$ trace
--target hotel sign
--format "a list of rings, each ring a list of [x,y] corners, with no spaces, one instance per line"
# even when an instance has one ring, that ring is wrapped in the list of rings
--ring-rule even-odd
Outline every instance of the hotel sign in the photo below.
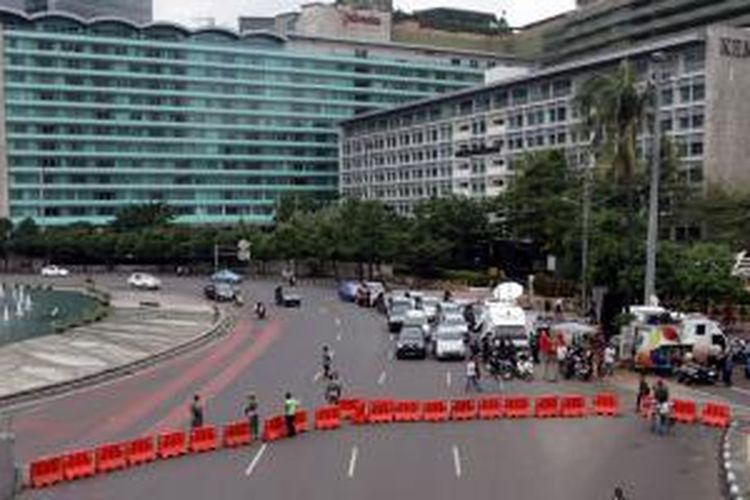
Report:
[[[729,38],[720,38],[720,55],[726,57],[745,59],[750,58],[750,40],[746,40]]]
[[[356,13],[344,13],[343,17],[344,19],[344,24],[363,24],[371,26],[381,26],[381,19],[376,16],[368,15],[363,15]]]

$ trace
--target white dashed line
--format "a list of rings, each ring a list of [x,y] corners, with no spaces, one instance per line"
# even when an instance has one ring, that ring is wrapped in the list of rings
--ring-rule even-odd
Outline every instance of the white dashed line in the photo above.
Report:
[[[263,443],[253,459],[248,466],[244,474],[248,477],[252,474],[257,465],[265,451],[267,447],[267,443]]]
[[[462,471],[460,455],[459,450],[457,445],[453,445],[453,454],[455,474],[458,479],[462,476]]]
[[[450,371],[447,371],[446,374],[446,383],[447,387],[451,387],[452,381],[452,376]]]
[[[350,479],[354,476],[358,454],[358,447],[353,445],[349,462],[348,470],[347,474]]]
[[[380,375],[378,379],[377,384],[382,386],[384,384],[386,377],[386,372],[387,371],[383,370]]]
[[[337,341],[341,341],[342,339],[342,332],[339,331],[337,334],[336,339]]]
[[[341,326],[341,319],[338,317],[335,318],[335,323],[337,326]]]

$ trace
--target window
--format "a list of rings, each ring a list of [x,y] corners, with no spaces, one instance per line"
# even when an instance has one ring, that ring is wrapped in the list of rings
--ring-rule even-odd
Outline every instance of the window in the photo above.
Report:
[[[701,156],[703,153],[703,142],[701,141],[695,141],[697,142],[692,142],[690,146],[690,152],[691,156]]]
[[[689,102],[690,100],[691,90],[691,86],[686,84],[682,84],[684,85],[681,85],[679,90],[680,94],[680,98],[682,102]]]
[[[693,90],[692,88],[693,96],[693,100],[699,101],[704,100],[705,96],[705,85],[703,82],[693,83]]]
[[[661,92],[661,104],[665,106],[668,106],[673,104],[674,96],[673,89],[669,88],[670,89],[663,89]]]

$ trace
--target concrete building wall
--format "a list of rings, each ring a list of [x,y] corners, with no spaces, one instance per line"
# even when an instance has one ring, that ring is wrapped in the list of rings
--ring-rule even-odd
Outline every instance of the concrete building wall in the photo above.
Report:
[[[719,185],[729,189],[750,190],[750,35],[748,31],[724,27],[711,27],[708,32],[707,49],[707,76],[709,83],[707,91],[707,107],[709,111],[706,127],[706,155],[705,173],[709,185]]]
[[[7,218],[10,216],[9,203],[9,192],[8,188],[9,184],[7,147],[6,134],[6,125],[5,106],[0,106],[0,218]],[[5,102],[5,90],[4,86],[5,82],[5,55],[5,46],[4,28],[0,24],[0,102]]]

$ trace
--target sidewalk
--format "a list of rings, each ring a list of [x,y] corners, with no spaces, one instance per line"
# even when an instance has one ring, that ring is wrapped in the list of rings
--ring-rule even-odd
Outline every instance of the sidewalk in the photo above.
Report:
[[[215,320],[213,307],[205,301],[193,298],[154,293],[113,292],[111,302],[112,310],[106,319],[59,334],[49,335],[7,345],[0,349],[0,404],[22,393],[34,393],[43,389],[71,383],[78,379],[112,371],[169,351],[200,338],[212,329]],[[158,307],[153,306],[139,307],[144,302],[159,303]]]

